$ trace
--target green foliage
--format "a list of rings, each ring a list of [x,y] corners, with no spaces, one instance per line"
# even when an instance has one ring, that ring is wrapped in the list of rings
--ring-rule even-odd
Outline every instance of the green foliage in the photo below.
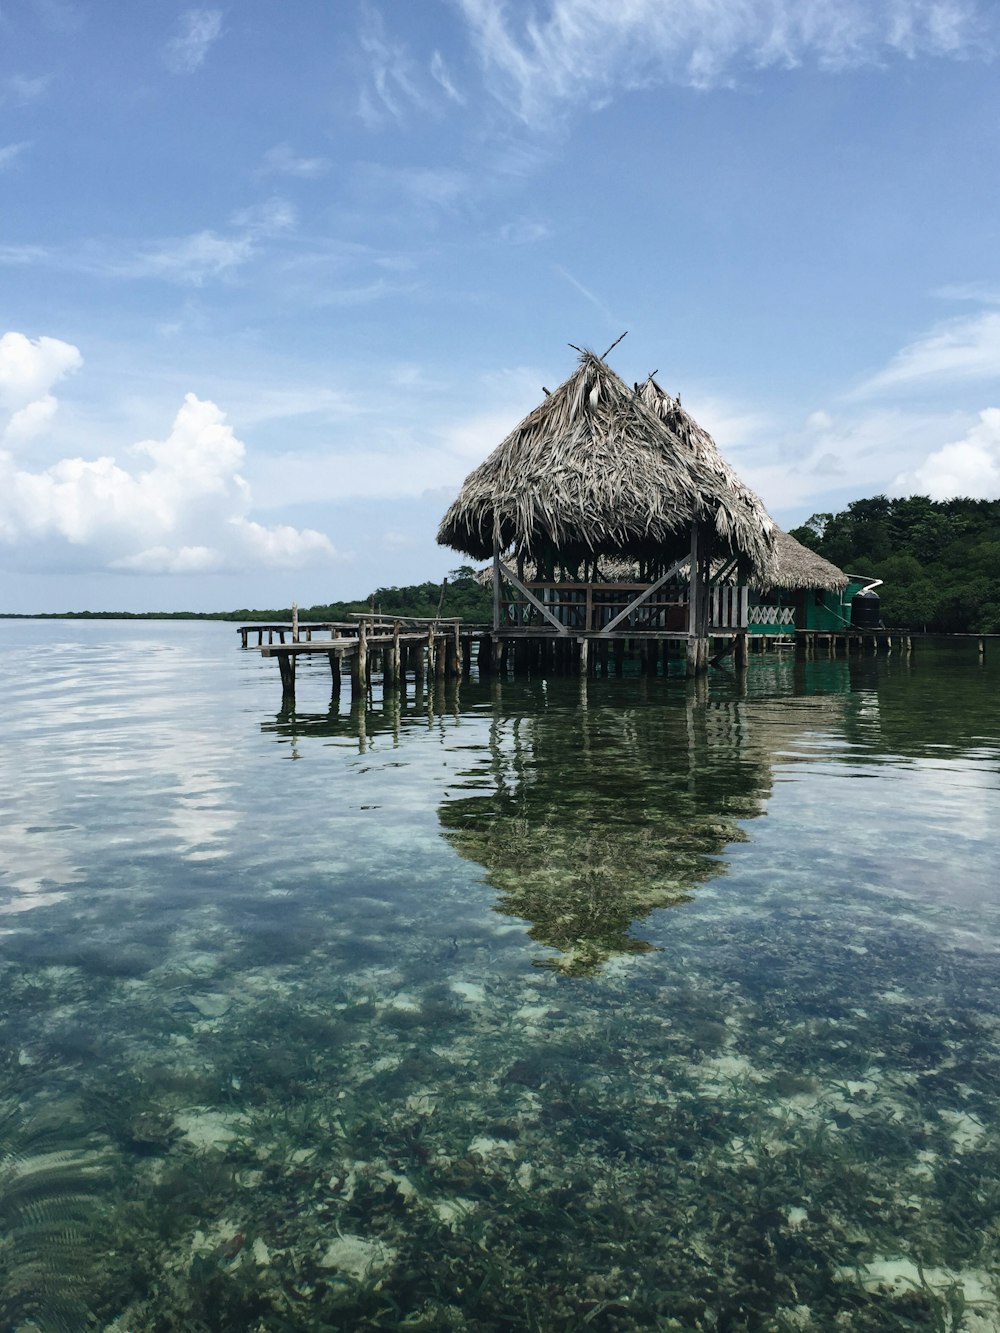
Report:
[[[895,500],[879,496],[854,502],[838,514],[815,514],[791,535],[848,572],[881,578],[882,618],[887,625],[943,633],[1000,633],[1000,500],[955,499],[937,502],[920,495]]]
[[[432,581],[401,587],[379,587],[364,599],[299,607],[298,614],[301,621],[347,621],[351,614],[375,610],[389,616],[430,617],[437,615],[460,618],[471,623],[487,623],[492,619],[491,591],[478,583],[473,567],[464,565],[450,571],[443,585]],[[140,620],[195,619],[230,621],[242,624],[290,622],[292,615],[291,607],[258,609],[244,608],[225,612],[78,612],[43,615],[35,617],[12,616],[7,618],[132,619]]]

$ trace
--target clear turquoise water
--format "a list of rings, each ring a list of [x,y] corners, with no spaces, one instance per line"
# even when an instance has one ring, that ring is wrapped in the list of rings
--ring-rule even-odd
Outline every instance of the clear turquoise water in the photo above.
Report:
[[[745,685],[715,673],[707,688],[668,678],[461,685],[460,690],[331,705],[328,671],[300,667],[298,713],[280,716],[277,671],[221,624],[0,622],[4,730],[0,758],[0,1327],[22,1330],[549,1329],[996,1329],[1000,1208],[1000,656],[981,665],[973,648],[919,648],[913,657],[795,664],[772,656],[754,661]]]

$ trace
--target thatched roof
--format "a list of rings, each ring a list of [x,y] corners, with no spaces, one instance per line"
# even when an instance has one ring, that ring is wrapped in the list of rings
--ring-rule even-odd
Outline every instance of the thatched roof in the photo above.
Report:
[[[769,579],[754,578],[755,585],[762,587],[787,588],[811,588],[831,591],[844,589],[850,581],[848,575],[818,554],[805,546],[788,533],[776,528],[775,535],[775,552],[777,573]]]
[[[755,496],[717,465],[716,458],[682,440],[666,421],[651,410],[596,354],[584,351],[577,370],[524,419],[468,478],[440,525],[438,541],[479,560],[492,554],[494,541],[529,558],[548,547],[570,556],[612,555],[646,557],[668,549],[677,550],[694,520],[710,523],[722,548],[746,556],[762,576],[772,571],[773,523]]]
[[[718,481],[720,513],[716,520],[717,525],[738,530],[758,528],[771,536],[777,529],[758,496],[742,480],[721,454],[713,438],[681,405],[680,400],[667,393],[651,375],[641,386],[636,386],[637,393],[643,402],[691,452],[701,465]],[[759,575],[767,577],[767,571],[759,568]]]

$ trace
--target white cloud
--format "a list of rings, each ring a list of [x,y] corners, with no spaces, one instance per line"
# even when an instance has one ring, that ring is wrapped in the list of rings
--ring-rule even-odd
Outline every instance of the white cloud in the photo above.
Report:
[[[27,140],[17,143],[12,143],[0,148],[0,171],[13,167],[20,157],[31,145]]]
[[[24,443],[43,431],[51,421],[58,407],[57,399],[49,392],[59,380],[82,365],[82,356],[76,347],[61,340],[43,336],[33,341],[20,333],[11,331],[0,337],[0,409],[11,414],[6,424],[0,423],[0,442],[10,446]]]
[[[192,74],[204,63],[209,50],[222,33],[222,10],[198,8],[187,10],[180,16],[177,35],[168,41],[164,49],[164,57],[168,67],[172,72],[180,74]]]
[[[13,413],[1,437],[4,443],[10,445],[27,442],[43,432],[50,424],[58,409],[57,399],[52,394],[48,394],[27,404]]]
[[[289,568],[335,559],[336,551],[323,533],[284,526],[266,527],[248,518],[252,494],[240,471],[247,452],[216,405],[188,393],[166,439],[141,441],[122,462],[110,456],[65,458],[42,471],[32,472],[18,466],[10,454],[0,453],[0,540],[17,548],[22,559],[32,562],[147,572],[180,573],[261,568]]]
[[[971,427],[962,439],[949,443],[930,453],[916,470],[898,475],[892,488],[899,494],[922,494],[939,501],[955,497],[990,499],[1000,498],[1000,408],[988,408],[979,413],[979,422]]]
[[[785,432],[777,438],[773,430],[764,432],[745,444],[737,457],[731,459],[746,482],[753,487],[772,511],[797,507],[828,508],[831,489],[850,494],[850,498],[887,491],[891,478],[912,468],[913,460],[923,458],[940,446],[940,441],[968,428],[967,414],[879,409],[873,411],[814,414],[827,420],[812,420],[804,431]]]
[[[77,347],[61,340],[45,336],[32,340],[22,333],[11,331],[0,337],[0,406],[15,410],[43,396],[65,375],[81,366],[83,359]]]
[[[900,0],[877,4],[863,0],[750,0],[724,5],[715,0],[687,0],[682,4],[661,0],[550,0],[544,5],[507,6],[503,0],[456,0],[496,96],[522,121],[542,127],[561,106],[604,104],[616,91],[668,81],[703,89],[733,82],[742,69],[790,68],[811,60],[827,70],[876,63],[890,55],[913,57],[922,53],[951,56],[973,52],[982,41],[986,22],[975,0]]]
[[[869,396],[886,391],[925,383],[1000,377],[1000,311],[987,310],[972,316],[948,321],[902,349],[883,369],[867,380],[855,392],[854,397]]]
[[[306,179],[313,179],[325,174],[332,167],[329,158],[304,156],[295,152],[290,144],[282,142],[266,151],[258,175],[282,175]]]

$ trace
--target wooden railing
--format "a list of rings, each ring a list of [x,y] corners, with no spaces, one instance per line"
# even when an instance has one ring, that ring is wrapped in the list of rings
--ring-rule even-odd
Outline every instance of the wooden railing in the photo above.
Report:
[[[598,583],[529,581],[525,585],[568,632],[599,633],[620,616],[623,610],[650,585],[646,583]],[[652,594],[614,628],[621,633],[687,634],[689,625],[688,584],[679,582],[666,585]],[[711,631],[733,631],[747,627],[748,589],[728,584],[710,586],[709,592],[709,621]],[[538,609],[505,583],[501,603],[501,628],[536,628],[548,631],[554,628]]]

